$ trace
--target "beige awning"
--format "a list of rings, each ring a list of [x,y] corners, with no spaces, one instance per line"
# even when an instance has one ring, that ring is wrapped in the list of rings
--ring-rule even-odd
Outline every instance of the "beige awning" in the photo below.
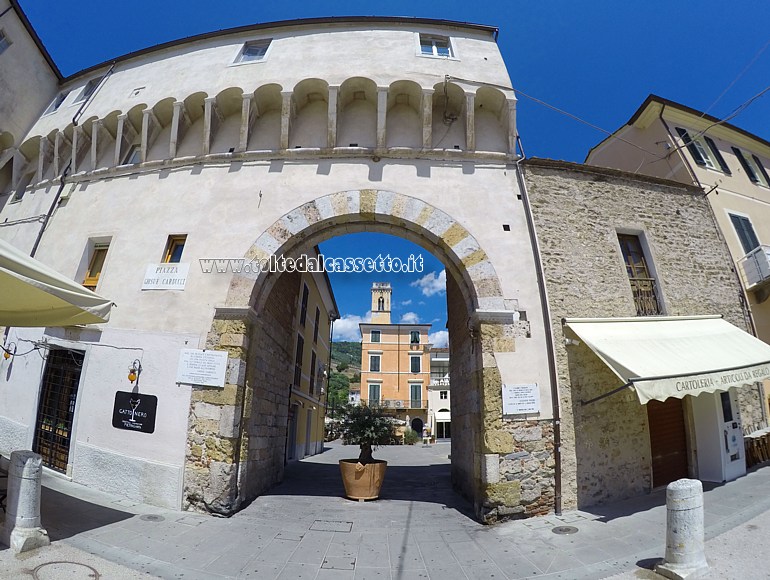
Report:
[[[724,391],[735,386],[749,385],[770,378],[770,346],[717,316],[695,317],[649,317],[605,319],[565,319],[565,325],[593,350],[626,385],[634,388],[642,404],[654,399],[662,401],[670,397],[681,398],[687,395],[698,395],[705,392]]]
[[[94,293],[0,239],[0,326],[35,327],[65,326],[106,322],[109,318],[112,302]]]

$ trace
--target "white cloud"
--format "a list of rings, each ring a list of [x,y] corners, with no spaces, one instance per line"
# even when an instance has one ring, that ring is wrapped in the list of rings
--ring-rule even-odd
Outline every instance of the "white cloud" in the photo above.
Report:
[[[444,348],[448,347],[448,330],[441,330],[436,332],[429,334],[429,342],[435,347],[440,348]]]
[[[423,295],[428,297],[444,293],[446,286],[446,271],[442,270],[440,273],[432,272],[427,274],[423,277],[411,283],[410,286],[415,287],[419,287]]]
[[[357,315],[347,314],[334,322],[334,341],[351,341],[356,342],[361,340],[359,327],[359,323],[371,321],[371,310],[362,317]]]
[[[408,306],[412,304],[412,300],[411,299],[409,300],[401,301],[400,304],[402,306]]]
[[[402,316],[399,323],[406,324],[416,324],[420,323],[419,316],[414,312],[405,312]]]

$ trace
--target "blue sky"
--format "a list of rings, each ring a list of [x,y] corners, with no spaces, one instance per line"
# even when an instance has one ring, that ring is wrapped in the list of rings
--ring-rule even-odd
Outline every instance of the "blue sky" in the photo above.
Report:
[[[354,15],[417,16],[496,25],[500,30],[498,44],[519,97],[518,126],[526,155],[582,162],[589,148],[604,138],[605,134],[529,99],[529,95],[611,132],[625,122],[651,92],[722,118],[770,85],[770,1],[704,0],[697,2],[653,0],[639,2],[552,0],[510,0],[494,2],[392,0],[375,4],[349,1],[271,2],[232,0],[223,6],[202,0],[133,0],[129,4],[90,0],[51,2],[19,0],[53,58],[65,75],[137,49],[204,32],[261,22],[308,17]],[[392,279],[396,303],[413,300],[403,312],[414,312],[423,323],[435,320],[434,330],[443,329],[445,322],[445,295],[424,296],[414,277]],[[346,274],[332,278],[342,314],[363,317],[369,307],[369,288],[373,279],[364,275]],[[352,246],[359,256],[388,251],[395,256],[418,252],[427,260],[429,253],[401,240],[393,246],[370,234],[351,243],[345,238],[334,238],[321,247],[328,255],[348,255]],[[770,140],[770,91],[747,107],[731,123]],[[424,275],[441,270],[440,264],[426,261]]]

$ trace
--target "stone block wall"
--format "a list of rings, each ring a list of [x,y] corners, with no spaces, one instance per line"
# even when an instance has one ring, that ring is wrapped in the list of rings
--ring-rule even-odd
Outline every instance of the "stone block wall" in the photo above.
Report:
[[[718,314],[741,329],[749,330],[738,281],[727,248],[718,231],[709,203],[700,189],[617,171],[556,161],[534,159],[523,163],[525,176],[541,248],[552,317],[562,415],[562,493],[564,510],[639,495],[650,488],[649,432],[645,407],[639,404],[633,391],[621,392],[584,407],[581,402],[618,387],[622,383],[585,345],[565,346],[562,317],[633,317],[637,314],[617,238],[618,233],[644,233],[667,315],[695,315]],[[744,419],[753,414],[748,389],[740,389]]]
[[[249,354],[247,373],[251,396],[245,419],[244,446],[248,451],[243,468],[242,494],[245,500],[249,500],[264,492],[283,479],[290,394],[294,366],[295,346],[294,325],[301,283],[301,274],[294,272],[281,274],[256,318],[252,333],[252,348]]]
[[[284,273],[278,278],[258,315],[249,309],[225,310],[215,318],[207,338],[206,348],[226,350],[229,356],[225,388],[196,386],[192,389],[184,483],[184,508],[226,515],[234,513],[244,503],[281,481],[283,474],[289,398],[293,372],[294,340],[293,332],[300,282],[300,273]]]
[[[469,326],[469,313],[459,287],[452,274],[448,272],[446,279],[447,307],[450,356],[450,367],[452,407],[452,436],[451,441],[452,469],[452,483],[456,490],[470,500],[477,504],[480,486],[479,477],[479,459],[477,451],[480,445],[480,400],[476,372],[481,366],[481,351],[473,345],[473,339]]]

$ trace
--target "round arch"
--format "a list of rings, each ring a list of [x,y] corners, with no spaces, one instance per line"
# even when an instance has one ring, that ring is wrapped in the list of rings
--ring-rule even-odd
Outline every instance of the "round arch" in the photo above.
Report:
[[[494,353],[510,350],[515,332],[512,311],[509,322],[487,319],[488,312],[507,310],[498,275],[488,255],[465,227],[442,210],[420,199],[388,190],[361,189],[337,192],[314,199],[288,212],[260,233],[244,256],[248,262],[264,264],[273,256],[297,257],[333,236],[365,231],[388,233],[410,240],[434,254],[447,268],[446,286],[448,325],[452,354],[451,373],[458,386],[453,420],[462,437],[456,437],[452,453],[453,484],[474,502],[480,515],[489,490],[477,458],[495,445],[494,421],[487,412],[499,395],[501,380]],[[233,275],[225,304],[217,308],[205,347],[229,353],[225,389],[221,394],[193,387],[188,439],[190,451],[185,467],[184,484],[186,507],[228,514],[282,480],[285,455],[290,393],[285,386],[291,383],[295,354],[294,318],[300,295],[300,275],[292,273],[267,273],[255,267],[251,272]],[[217,406],[219,421],[198,421],[196,406],[204,403],[211,414]]]
[[[494,266],[476,239],[457,221],[440,209],[416,198],[390,191],[369,189],[338,192],[318,198],[288,212],[263,232],[255,241],[245,255],[245,259],[264,262],[272,255],[297,256],[300,252],[339,234],[334,226],[345,225],[345,233],[364,231],[396,234],[430,251],[443,262],[449,273],[462,282],[460,286],[466,305],[471,312],[477,309],[504,309],[501,285]],[[240,279],[233,279],[226,302],[228,306],[250,306],[256,310],[261,308],[278,276],[260,271],[251,287],[246,287]]]

